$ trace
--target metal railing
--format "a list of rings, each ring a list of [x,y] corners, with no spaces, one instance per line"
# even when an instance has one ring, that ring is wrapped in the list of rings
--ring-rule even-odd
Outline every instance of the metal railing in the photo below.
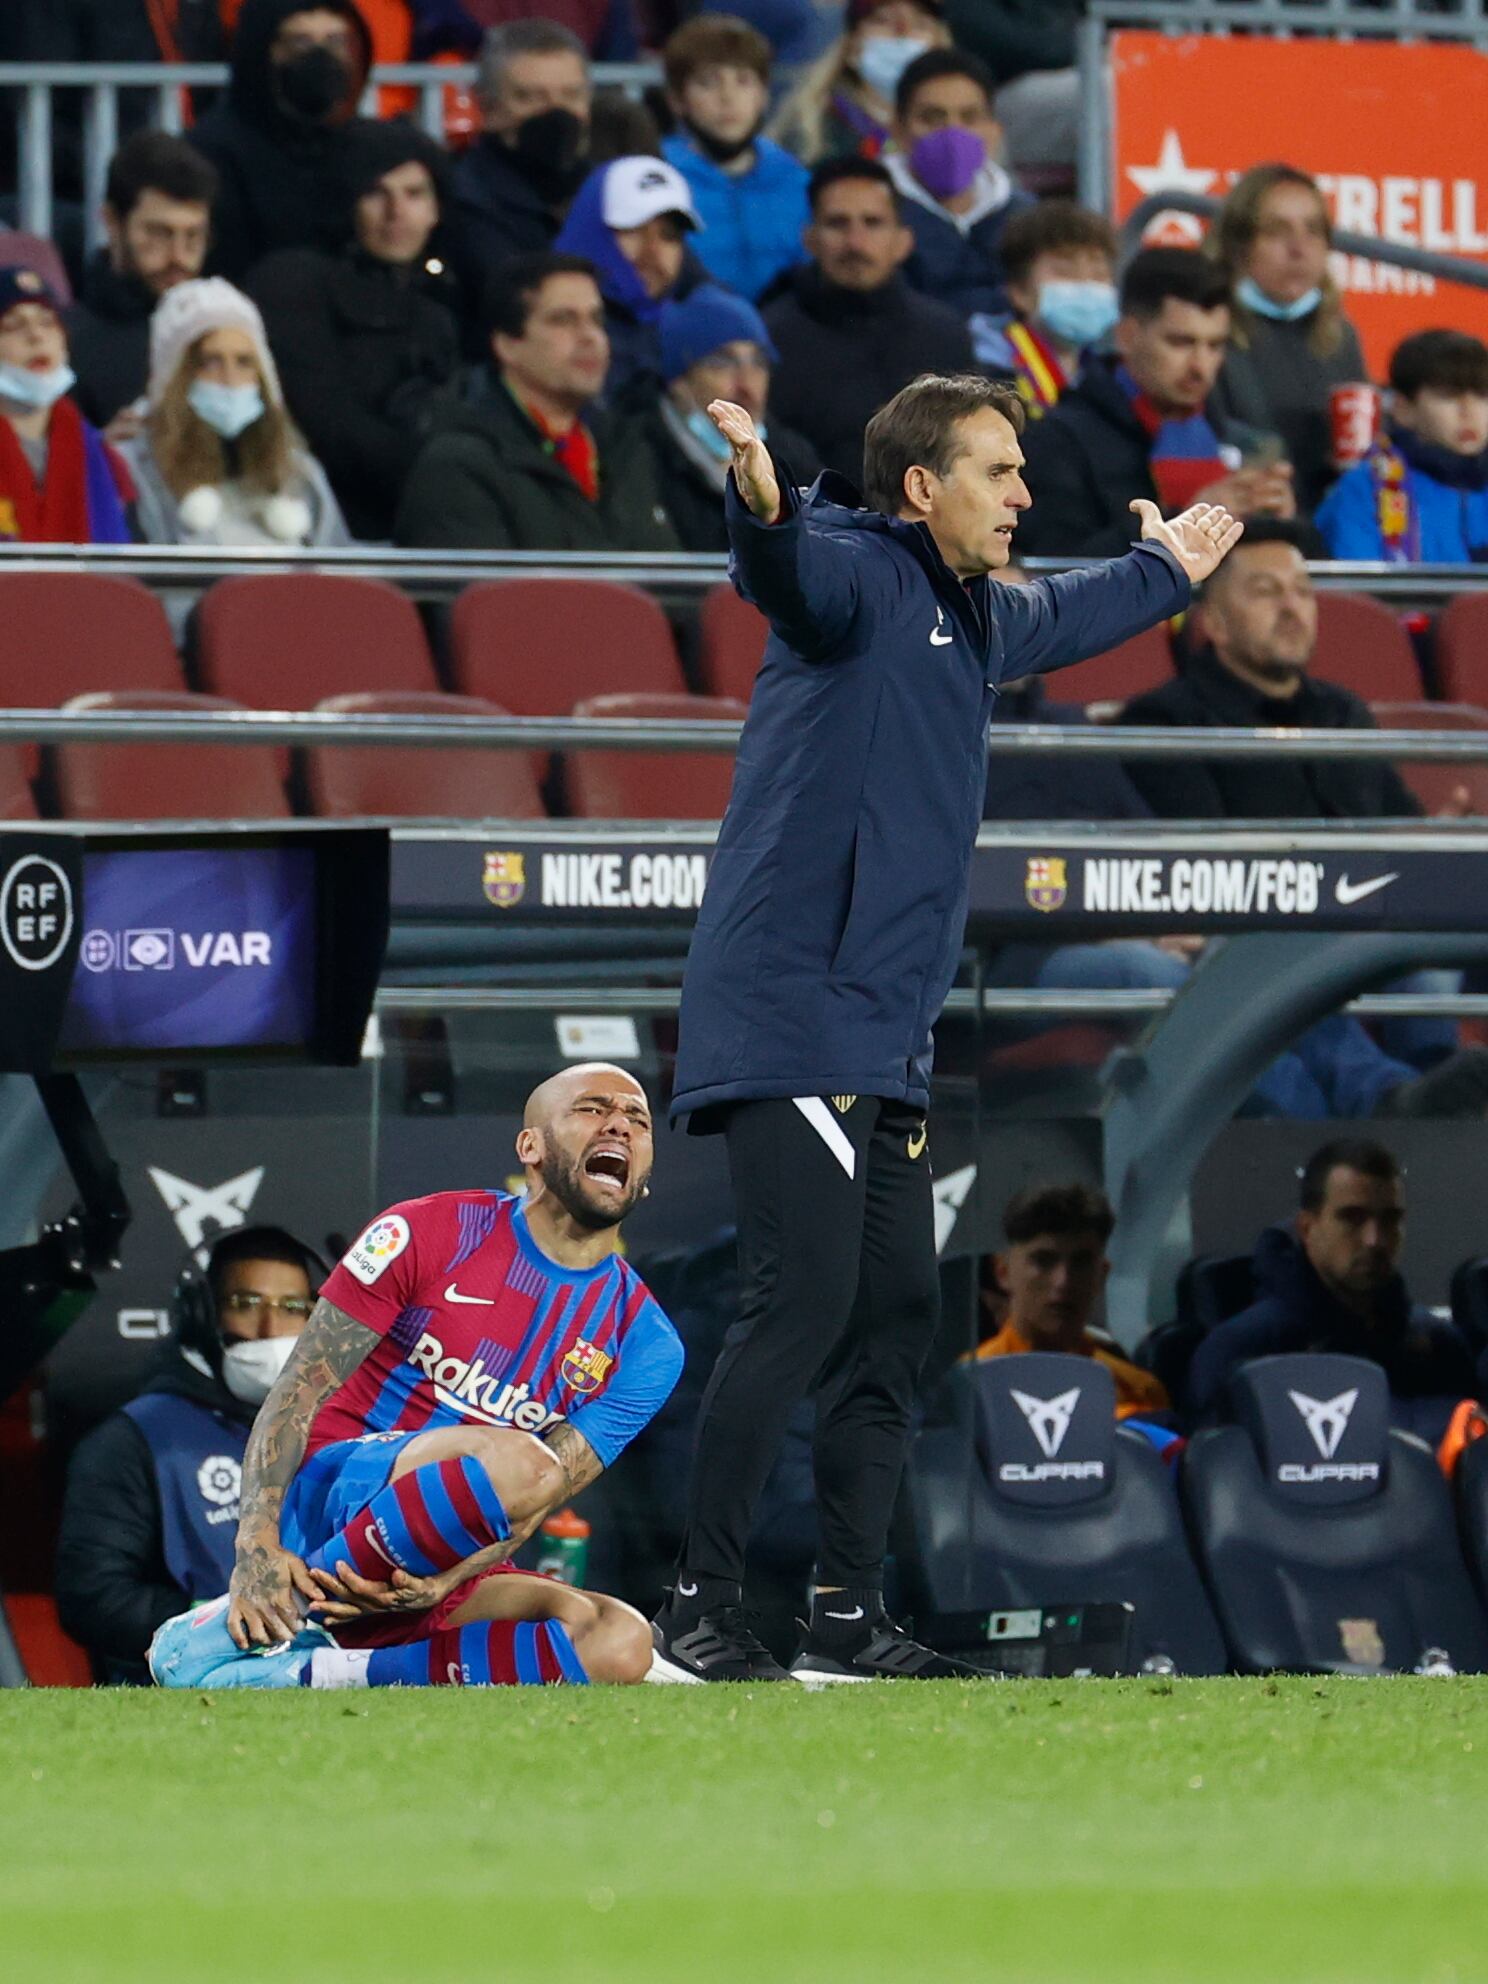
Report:
[[[330,711],[173,711],[0,709],[0,742],[48,744],[205,743],[291,747],[414,746],[521,750],[734,751],[743,728],[739,722],[709,719],[351,715]],[[987,748],[992,756],[1099,756],[1220,760],[1285,757],[1461,763],[1488,760],[1488,731],[1142,727],[992,724]]]
[[[0,542],[0,572],[99,573],[129,576],[168,590],[200,590],[225,577],[302,572],[379,578],[429,602],[448,601],[469,584],[510,578],[599,579],[634,585],[681,602],[695,599],[727,579],[727,558],[721,554],[407,550],[367,545],[322,548],[165,545],[36,545]],[[1365,591],[1403,606],[1440,606],[1458,595],[1488,589],[1488,567],[1403,565],[1357,561],[1318,561],[1308,566],[1316,586],[1325,591]],[[1037,576],[1108,562],[1104,560],[1034,557],[1017,560],[1023,570]]]
[[[1104,212],[1110,206],[1111,130],[1107,43],[1113,29],[1152,28],[1183,35],[1245,33],[1347,37],[1358,39],[1455,41],[1488,49],[1488,0],[1359,0],[1140,0],[1092,0],[1078,24],[1076,40],[1081,112],[1077,140],[1077,178],[1081,202]],[[1362,251],[1375,261],[1395,264],[1394,243],[1379,242]],[[1165,200],[1159,209],[1178,204]]]
[[[19,227],[49,237],[53,223],[53,143],[56,91],[81,91],[84,227],[89,251],[101,244],[101,212],[109,161],[118,147],[121,93],[147,98],[147,122],[178,135],[186,128],[185,90],[221,88],[229,76],[224,64],[26,64],[0,63],[0,91],[19,95],[16,145]],[[371,73],[363,108],[375,114],[378,92],[385,87],[414,89],[418,97],[418,120],[435,139],[443,140],[445,89],[471,87],[477,74],[475,64],[379,64]],[[597,87],[616,87],[633,96],[661,77],[657,64],[599,64],[591,71]]]

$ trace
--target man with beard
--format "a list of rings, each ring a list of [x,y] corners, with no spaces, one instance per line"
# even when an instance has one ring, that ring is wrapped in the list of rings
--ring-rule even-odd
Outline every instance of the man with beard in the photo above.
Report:
[[[642,1681],[652,1664],[649,1632],[629,1606],[512,1569],[509,1557],[545,1518],[596,1478],[665,1403],[680,1373],[683,1349],[670,1323],[618,1252],[620,1223],[647,1190],[653,1157],[651,1115],[641,1086],[619,1067],[587,1063],[555,1074],[529,1097],[516,1146],[528,1187],[521,1199],[491,1189],[441,1192],[387,1209],[366,1229],[330,1276],[294,1354],[262,1408],[244,1458],[236,1563],[228,1596],[162,1627],[151,1648],[151,1672],[161,1685],[201,1687],[506,1685]]]
[[[181,138],[162,132],[138,132],[119,149],[110,163],[103,212],[107,240],[88,264],[80,298],[66,313],[70,361],[77,375],[76,399],[94,425],[105,428],[145,393],[149,364],[149,321],[156,304],[168,289],[202,274],[208,246],[210,213],[217,189],[217,175],[200,153]],[[127,415],[128,429],[109,434],[116,441],[138,428],[138,415]]]
[[[452,174],[456,264],[469,299],[477,304],[492,273],[510,257],[551,248],[571,200],[588,171],[592,90],[587,53],[573,32],[549,20],[529,20],[490,30],[482,49],[475,92],[481,115],[481,135],[457,161]]]
[[[353,0],[245,0],[235,31],[228,88],[222,100],[191,130],[191,142],[215,165],[222,180],[212,219],[212,271],[239,284],[258,260],[272,250],[303,245],[337,253],[345,243],[351,135],[363,121],[354,114],[371,64],[371,38]]]

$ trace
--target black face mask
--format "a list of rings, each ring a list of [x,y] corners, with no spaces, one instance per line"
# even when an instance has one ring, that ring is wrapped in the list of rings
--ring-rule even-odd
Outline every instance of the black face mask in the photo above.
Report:
[[[287,63],[276,65],[275,76],[276,92],[283,107],[304,122],[318,122],[343,102],[351,86],[351,73],[346,63],[329,48],[318,47],[305,50]]]
[[[516,126],[509,143],[533,182],[546,197],[559,199],[574,191],[585,175],[586,126],[572,111],[557,107],[525,119]]]
[[[683,120],[689,136],[705,156],[719,165],[727,165],[753,146],[763,126],[762,118],[744,138],[732,141],[719,140],[689,121]]]

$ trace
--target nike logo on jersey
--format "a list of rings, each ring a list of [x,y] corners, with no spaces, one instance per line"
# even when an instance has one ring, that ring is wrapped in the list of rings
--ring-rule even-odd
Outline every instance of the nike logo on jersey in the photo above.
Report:
[[[1335,893],[1337,902],[1342,906],[1349,906],[1377,892],[1398,879],[1398,871],[1357,883],[1351,883],[1346,875],[1340,876],[1336,882]]]
[[[929,638],[930,644],[939,646],[952,644],[954,640],[954,632],[945,630],[944,610],[937,607],[937,624],[935,629],[930,632]]]
[[[864,1618],[864,1608],[859,1605],[851,1611],[845,1612],[837,1612],[827,1611],[824,1616],[831,1619],[847,1622],[853,1622]]]
[[[459,1294],[456,1284],[452,1281],[444,1292],[444,1300],[452,1304],[495,1306],[495,1299],[475,1297]]]

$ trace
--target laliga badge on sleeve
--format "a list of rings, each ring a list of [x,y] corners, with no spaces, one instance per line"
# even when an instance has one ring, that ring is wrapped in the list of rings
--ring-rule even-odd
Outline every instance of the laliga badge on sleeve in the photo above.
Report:
[[[344,1257],[343,1264],[356,1279],[367,1286],[373,1285],[408,1245],[411,1233],[407,1223],[400,1215],[388,1214],[375,1221],[353,1245]]]

